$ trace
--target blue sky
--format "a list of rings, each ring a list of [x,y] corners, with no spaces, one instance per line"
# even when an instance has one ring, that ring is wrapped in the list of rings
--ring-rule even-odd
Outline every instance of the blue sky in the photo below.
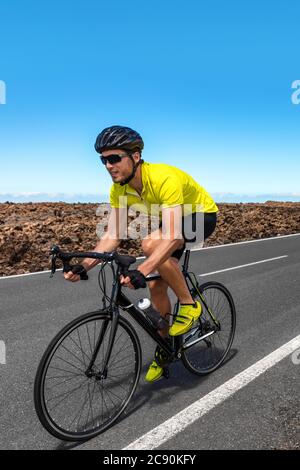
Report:
[[[6,83],[6,105],[0,105],[0,194],[56,193],[93,195],[100,200],[109,192],[111,181],[99,161],[93,147],[96,136],[102,128],[114,124],[127,125],[141,132],[145,142],[144,160],[169,163],[186,170],[210,192],[226,200],[226,194],[255,195],[289,194],[293,200],[300,200],[300,106],[292,103],[292,83],[299,78],[300,6],[286,1],[223,1],[171,0],[142,2],[135,0],[109,2],[100,0],[72,0],[39,2],[31,0],[2,0],[0,10],[0,79]]]

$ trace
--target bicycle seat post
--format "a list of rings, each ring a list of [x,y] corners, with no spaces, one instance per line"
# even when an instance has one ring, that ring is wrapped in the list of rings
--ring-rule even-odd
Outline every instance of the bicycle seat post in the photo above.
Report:
[[[183,271],[187,271],[189,263],[190,254],[190,250],[186,250],[184,260],[183,266],[182,264]]]

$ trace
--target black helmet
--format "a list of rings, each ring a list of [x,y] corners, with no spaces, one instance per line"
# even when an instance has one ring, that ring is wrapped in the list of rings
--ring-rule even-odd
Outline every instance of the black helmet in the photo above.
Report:
[[[118,126],[110,126],[112,127],[105,128],[97,137],[95,144],[95,150],[99,153],[105,150],[114,149],[123,149],[128,151],[128,157],[132,160],[133,166],[131,175],[121,182],[119,184],[122,186],[130,182],[130,181],[134,176],[139,165],[143,163],[142,157],[136,164],[131,154],[132,152],[137,151],[141,152],[144,147],[143,141],[141,137],[137,132],[132,129],[128,127]]]
[[[131,151],[137,150],[141,151],[143,149],[144,145],[143,141],[141,137],[137,132],[132,129],[128,127],[118,126],[112,126],[104,129],[98,136],[95,145],[95,149],[99,154],[104,150],[114,149],[118,148]]]

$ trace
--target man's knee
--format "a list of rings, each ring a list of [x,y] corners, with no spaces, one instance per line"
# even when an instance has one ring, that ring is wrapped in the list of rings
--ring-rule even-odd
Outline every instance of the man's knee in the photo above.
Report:
[[[151,238],[147,238],[142,241],[142,249],[145,255],[146,256],[150,256],[157,245],[157,240],[152,240]],[[183,238],[181,239],[176,239],[175,242],[174,246],[174,250],[181,249],[184,245],[184,240]]]
[[[142,249],[144,253],[146,256],[150,256],[154,249],[154,241],[148,238],[147,238],[142,241]]]
[[[162,279],[157,279],[159,280],[155,280],[148,282],[148,286],[152,294],[159,295],[157,296],[163,295],[167,292],[168,288],[168,284]]]
[[[177,239],[177,244],[176,249],[180,249],[184,246],[184,242],[185,244],[184,238],[180,238],[182,239]]]

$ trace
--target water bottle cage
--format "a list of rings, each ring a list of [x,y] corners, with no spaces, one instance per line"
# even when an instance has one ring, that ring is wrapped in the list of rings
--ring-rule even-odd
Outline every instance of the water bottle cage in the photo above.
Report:
[[[158,330],[162,330],[168,327],[169,325],[168,321],[164,318],[159,315],[159,312],[145,312],[145,314],[148,319],[154,327],[155,328]]]
[[[169,327],[169,316],[172,316],[172,314],[166,314],[167,318],[161,316],[159,312],[152,306],[149,299],[140,299],[139,303],[138,304],[139,307],[143,312],[145,316],[156,330],[161,330],[165,329]]]
[[[168,321],[165,318],[161,317],[160,318],[157,323],[157,328],[158,330],[162,330],[168,327],[169,325]]]

